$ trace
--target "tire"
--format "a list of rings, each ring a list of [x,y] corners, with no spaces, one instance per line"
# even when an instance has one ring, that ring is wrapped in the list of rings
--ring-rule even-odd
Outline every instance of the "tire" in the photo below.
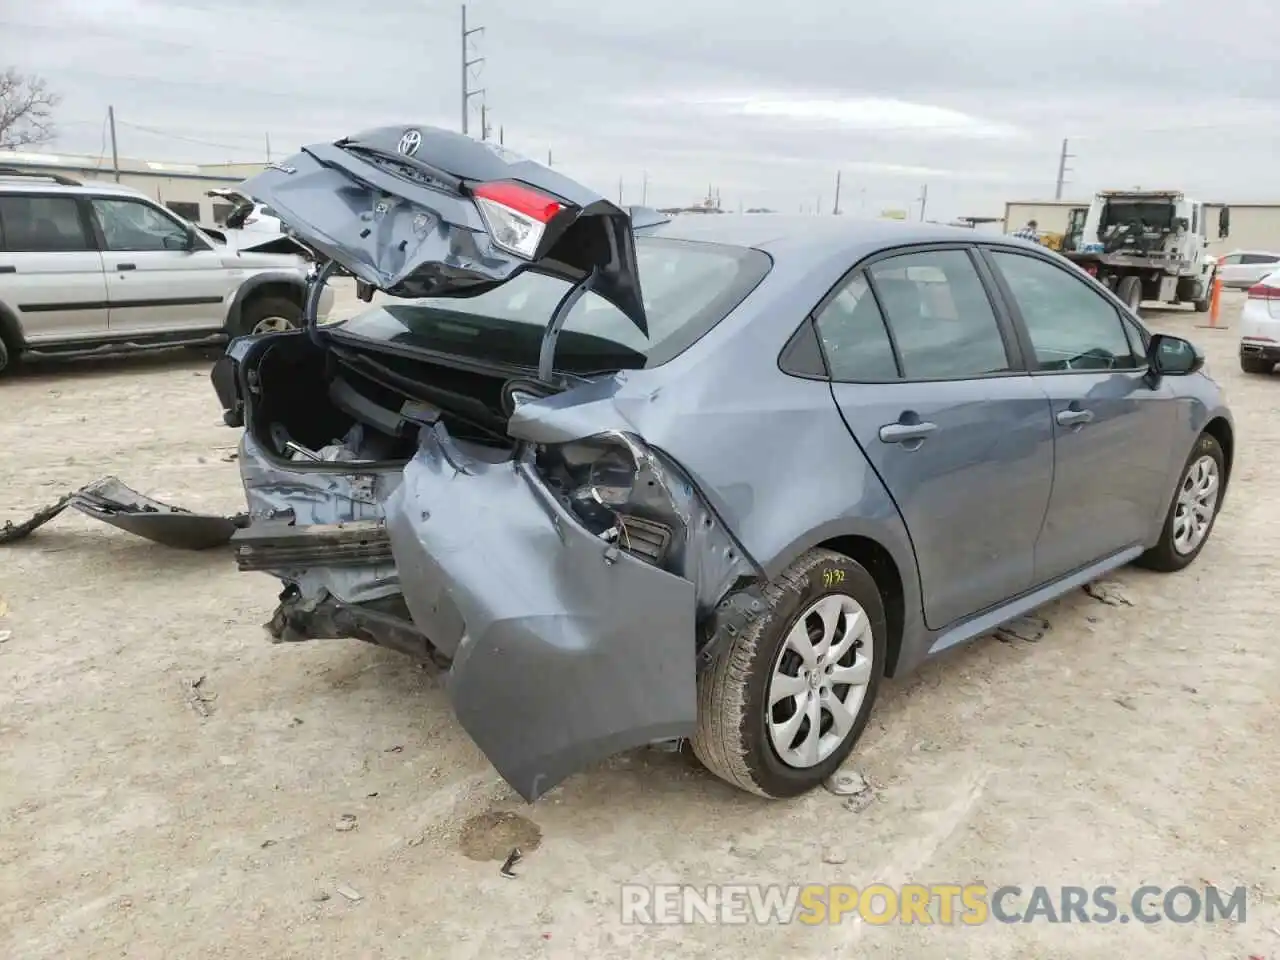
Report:
[[[872,575],[854,560],[829,550],[817,549],[804,554],[765,589],[766,611],[724,642],[698,678],[698,722],[692,745],[695,755],[714,775],[749,792],[772,799],[795,797],[817,787],[839,768],[857,743],[869,718],[884,670],[887,630],[882,599]],[[810,612],[818,602],[843,607],[846,615],[836,618],[837,635],[855,633],[857,639],[818,675],[824,687],[815,693],[811,684],[778,699],[771,712],[766,708],[776,669],[803,685],[806,666],[789,642],[789,632],[804,619],[814,627],[822,625],[821,615]],[[770,718],[780,725],[804,711],[792,743],[812,747],[810,715],[805,707],[816,699],[819,706],[817,754],[809,753],[800,764],[785,760],[771,733]],[[832,667],[855,668],[866,683],[830,686]],[[835,734],[835,716],[831,711],[833,697],[853,707],[842,714],[852,718],[841,738]],[[863,630],[855,607],[866,619]]]
[[[1193,301],[1194,308],[1197,313],[1205,313],[1209,311],[1211,304],[1211,300],[1207,298],[1205,299]]]
[[[1136,276],[1125,276],[1119,280],[1116,290],[1116,295],[1134,314],[1138,314],[1142,298],[1142,285],[1141,278]]]
[[[1241,356],[1240,363],[1242,371],[1248,374],[1267,375],[1271,373],[1275,365],[1273,362],[1265,359]]]
[[[1222,498],[1223,482],[1226,476],[1225,460],[1221,446],[1213,436],[1203,432],[1198,439],[1180,475],[1158,543],[1139,558],[1136,564],[1160,572],[1173,572],[1183,569],[1192,563],[1208,541],[1217,517]],[[1177,534],[1179,528],[1178,521],[1185,494],[1201,481],[1197,469],[1206,460],[1211,461],[1216,480],[1207,524],[1199,538],[1188,549],[1186,543],[1180,543]]]
[[[15,358],[11,355],[3,337],[4,336],[0,336],[0,376],[2,376],[8,371],[12,369]]]
[[[230,332],[235,337],[251,335],[276,330],[301,327],[302,309],[297,303],[284,297],[272,296],[260,296],[253,298],[242,307],[238,323]],[[276,322],[276,326],[266,326],[272,322]]]

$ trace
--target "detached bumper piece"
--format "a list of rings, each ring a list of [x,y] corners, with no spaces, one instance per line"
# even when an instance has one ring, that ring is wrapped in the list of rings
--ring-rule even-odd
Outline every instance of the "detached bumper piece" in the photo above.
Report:
[[[242,571],[275,571],[325,565],[361,566],[393,563],[390,541],[382,521],[354,521],[335,524],[296,526],[291,518],[274,519],[256,520],[250,525],[235,532],[231,539],[236,552],[237,567]]]
[[[1242,341],[1240,345],[1240,357],[1247,359],[1265,360],[1274,363],[1280,362],[1280,344],[1267,344],[1249,341]]]
[[[8,522],[0,529],[0,544],[7,544],[24,538],[57,516],[69,506],[93,518],[144,538],[176,549],[203,550],[227,544],[238,529],[248,524],[246,515],[224,516],[200,514],[147,497],[124,484],[117,477],[107,476],[61,498],[55,503],[39,511],[26,521],[16,524]]]

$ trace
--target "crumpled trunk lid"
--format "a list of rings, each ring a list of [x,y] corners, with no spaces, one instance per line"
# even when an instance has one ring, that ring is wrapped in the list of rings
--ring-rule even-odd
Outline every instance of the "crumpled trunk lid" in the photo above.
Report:
[[[576,182],[534,162],[455,133],[432,127],[383,127],[334,142],[312,145],[241,184],[240,190],[272,208],[293,235],[364,282],[391,295],[406,298],[474,295],[502,284],[524,270],[533,269],[577,283],[591,277],[591,290],[614,305],[645,333],[647,329],[629,213]],[[538,247],[523,257],[498,244],[476,202],[476,190],[495,183],[533,189],[551,204]]]

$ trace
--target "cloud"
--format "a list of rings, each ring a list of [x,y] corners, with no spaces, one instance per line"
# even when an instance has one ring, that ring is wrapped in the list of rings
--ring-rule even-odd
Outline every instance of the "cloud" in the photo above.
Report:
[[[643,5],[557,0],[515,5],[508,0],[471,0],[472,57],[484,57],[471,82],[484,93],[495,138],[534,158],[552,153],[556,167],[608,194],[665,205],[691,202],[714,185],[728,204],[810,210],[834,192],[835,173],[867,209],[907,207],[928,182],[929,209],[941,217],[1001,212],[1006,199],[1052,196],[1062,138],[1071,139],[1067,194],[1079,197],[1113,183],[1163,183],[1214,198],[1261,199],[1276,195],[1273,158],[1280,153],[1280,99],[1274,79],[1274,37],[1280,34],[1280,6],[1269,0],[1232,0],[1228,27],[1207,29],[1199,0],[1076,0],[973,0],[962,8],[947,0],[851,7],[841,0],[809,0],[780,7],[771,0],[649,0]],[[0,0],[0,33],[13,66],[41,74],[64,95],[56,152],[103,155],[106,106],[115,106],[121,155],[168,161],[261,160],[269,136],[274,155],[381,123],[433,123],[457,128],[460,120],[459,6],[412,2],[361,8],[342,0],[54,0]],[[471,100],[470,130],[479,130],[481,97]]]

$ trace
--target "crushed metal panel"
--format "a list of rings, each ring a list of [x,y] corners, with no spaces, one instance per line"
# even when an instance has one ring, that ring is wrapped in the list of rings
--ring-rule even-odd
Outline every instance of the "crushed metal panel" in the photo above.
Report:
[[[124,484],[117,478],[109,476],[85,487],[72,496],[70,505],[89,516],[149,540],[178,549],[202,550],[226,544],[243,522],[243,518],[199,514],[146,497]]]
[[[530,802],[581,768],[613,754],[657,740],[690,736],[696,723],[694,584],[635,558],[589,533],[549,495],[526,462],[485,463],[466,458],[439,425],[423,432],[421,449],[404,470],[404,480],[386,502],[387,523],[410,610],[419,627],[436,643],[431,626],[419,621],[423,596],[434,588],[418,578],[419,571],[436,575],[467,628],[454,653],[448,688],[458,719],[501,775]]]
[[[400,469],[363,471],[357,462],[343,465],[352,473],[337,473],[306,468],[301,462],[296,470],[270,459],[247,431],[241,437],[238,460],[253,527],[263,520],[290,515],[298,528],[382,520],[381,501],[401,482]],[[313,602],[328,594],[345,604],[361,603],[400,592],[395,563],[389,558],[381,562],[351,565],[335,557],[331,562],[299,568],[280,567],[266,571],[297,585],[302,594]]]

